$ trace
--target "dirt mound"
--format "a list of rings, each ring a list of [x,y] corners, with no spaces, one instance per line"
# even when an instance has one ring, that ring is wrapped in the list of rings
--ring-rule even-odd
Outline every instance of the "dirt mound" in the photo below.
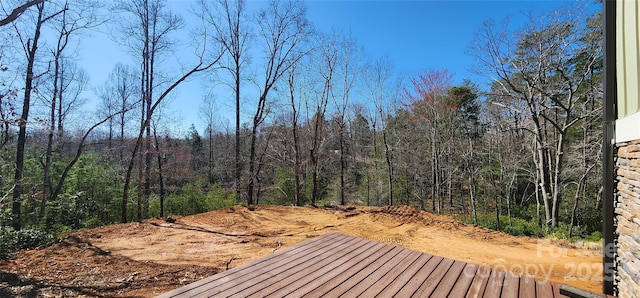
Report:
[[[47,248],[18,252],[12,261],[0,263],[0,297],[27,296],[151,297],[194,281],[270,254],[274,252],[328,232],[338,232],[476,264],[489,266],[556,282],[565,283],[591,291],[600,292],[602,278],[599,252],[586,249],[560,247],[549,241],[513,236],[462,223],[449,216],[438,216],[407,206],[372,207],[350,206],[322,207],[260,206],[251,208],[238,206],[196,215],[151,219],[143,222],[113,225],[75,233]],[[588,273],[584,268],[592,268]]]
[[[4,268],[10,268],[12,272],[3,272],[2,281],[0,285],[0,296],[4,297],[17,296],[31,296],[35,291],[40,296],[68,297],[81,295],[92,296],[126,296],[147,295],[152,292],[159,293],[196,281],[217,272],[217,268],[199,266],[195,265],[184,266],[171,266],[148,261],[138,261],[101,248],[93,245],[88,239],[102,237],[93,231],[89,233],[82,233],[70,236],[47,248],[20,252],[12,262],[4,263]],[[132,231],[138,230],[129,224],[119,227]]]
[[[401,206],[387,206],[380,208],[378,208],[371,211],[379,215],[382,214],[389,215],[400,224],[403,224],[419,222],[424,222],[424,218],[420,211],[413,207],[403,205]]]

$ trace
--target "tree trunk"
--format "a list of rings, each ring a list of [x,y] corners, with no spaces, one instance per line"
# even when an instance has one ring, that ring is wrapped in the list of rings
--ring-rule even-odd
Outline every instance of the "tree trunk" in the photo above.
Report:
[[[500,197],[499,195],[495,195],[495,206],[496,224],[496,230],[500,231],[501,230],[500,215]]]
[[[250,146],[249,167],[249,179],[247,191],[247,205],[252,205],[253,203],[256,179],[255,172],[256,153],[257,125],[255,118],[252,130]]]
[[[44,219],[46,202],[50,197],[52,189],[50,173],[52,161],[53,141],[56,119],[56,101],[59,90],[58,86],[60,71],[60,63],[59,59],[60,51],[54,56],[54,64],[53,87],[49,119],[49,130],[47,136],[47,144],[45,154],[45,162],[43,172],[43,194],[41,202],[39,218],[41,221]]]
[[[208,148],[209,146],[208,163],[208,180],[209,184],[213,184],[214,182],[214,164],[213,143],[213,125],[211,122],[209,125]]]
[[[44,7],[44,2],[37,3],[38,15],[33,39],[27,45],[28,50],[27,63],[25,78],[25,85],[22,112],[18,122],[19,126],[16,151],[16,157],[14,181],[14,185],[12,197],[13,201],[12,205],[13,225],[14,229],[18,230],[22,228],[21,217],[21,205],[22,183],[24,164],[24,157],[26,141],[26,133],[28,118],[30,107],[31,94],[33,87],[33,83],[34,75],[33,70],[43,21]]]
[[[557,141],[557,148],[555,154],[555,164],[553,180],[553,184],[554,186],[553,191],[552,224],[553,228],[558,226],[559,211],[562,198],[562,194],[560,190],[561,179],[561,175],[563,168],[564,161],[563,154],[565,142],[565,134],[566,130],[562,129],[559,133]]]
[[[314,206],[319,198],[319,182],[320,169],[319,160],[321,141],[320,142],[324,118],[324,114],[321,109],[322,108],[318,106],[314,122],[314,130],[313,134],[312,147],[310,151],[310,158],[312,166],[312,195],[311,202]]]
[[[238,203],[241,199],[241,176],[242,166],[240,158],[240,97],[240,63],[236,58],[235,79],[235,108],[236,106],[235,115],[235,123],[236,127],[235,134],[235,184],[236,200]]]
[[[340,137],[339,135],[340,141],[339,139],[340,147],[340,201],[341,206],[346,204],[345,193],[345,163],[346,165],[345,155],[344,150],[345,152],[345,144],[343,128],[344,124],[344,120],[340,125]]]
[[[440,166],[439,161],[439,157],[437,151],[436,130],[434,126],[431,130],[431,161],[432,197],[432,202],[433,204],[432,209],[434,213],[441,214],[441,205],[440,192],[439,169]]]
[[[135,158],[139,151],[141,146],[142,140],[146,126],[150,124],[150,120],[148,117],[139,130],[135,145],[132,153],[132,157],[125,173],[125,180],[123,190],[121,222],[127,223],[127,204],[129,197],[129,190],[131,181],[131,177],[135,163]],[[152,115],[153,112],[169,93],[193,74],[199,72],[204,71],[209,69],[218,62],[221,56],[218,56],[212,63],[202,66],[203,62],[201,62],[177,80],[163,92],[150,108]]]
[[[376,185],[375,186],[374,190],[375,192],[376,206],[381,206],[380,199],[379,195],[380,196],[377,185],[378,183],[378,178],[376,177],[379,169],[378,160],[378,152],[377,131],[377,127],[374,119],[374,121],[372,126],[373,138],[373,142],[374,156],[373,160],[374,164],[374,175],[373,179]]]
[[[391,154],[387,138],[387,134],[385,130],[383,130],[383,140],[385,148],[385,157],[387,168],[387,172],[388,192],[389,192],[388,199],[388,205],[392,206],[393,204],[393,169],[391,160],[392,160]]]
[[[163,158],[161,152],[160,145],[158,139],[156,130],[154,128],[154,137],[158,167],[158,173],[160,192],[160,217],[164,217],[164,200],[165,194],[163,174]]]
[[[301,160],[299,146],[299,142],[297,120],[297,112],[296,110],[293,96],[292,95],[293,115],[292,124],[294,147],[294,178],[295,182],[294,189],[294,199],[296,207],[301,205],[300,193],[301,193],[300,177],[301,173]]]
[[[478,224],[477,216],[477,212],[475,196],[475,181],[473,177],[473,175],[469,175],[469,185],[470,183],[469,189],[470,203],[472,211],[472,215],[474,224]]]

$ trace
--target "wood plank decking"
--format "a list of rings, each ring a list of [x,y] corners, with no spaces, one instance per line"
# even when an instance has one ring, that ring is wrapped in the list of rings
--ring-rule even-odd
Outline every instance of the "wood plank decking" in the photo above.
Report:
[[[457,261],[337,233],[328,233],[276,253],[185,286],[164,294],[158,297],[348,297],[567,297],[560,294],[559,285],[484,267]]]

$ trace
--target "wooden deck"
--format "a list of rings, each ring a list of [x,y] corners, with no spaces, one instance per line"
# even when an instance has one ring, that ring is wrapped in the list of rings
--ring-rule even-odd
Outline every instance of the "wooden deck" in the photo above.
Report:
[[[273,254],[193,283],[164,294],[158,297],[344,297],[560,297],[567,297],[560,294],[559,285],[489,268],[466,263],[336,233],[329,233]]]

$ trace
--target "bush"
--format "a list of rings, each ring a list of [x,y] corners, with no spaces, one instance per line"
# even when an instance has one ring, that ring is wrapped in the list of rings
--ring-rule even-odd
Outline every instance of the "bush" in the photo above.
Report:
[[[216,184],[204,186],[202,181],[199,180],[193,183],[185,185],[180,191],[167,195],[164,200],[165,206],[165,215],[188,215],[201,213],[236,205],[235,193],[223,189],[220,185]],[[149,204],[149,212],[150,216],[159,216],[160,210],[159,196],[151,196]]]
[[[9,255],[17,250],[17,237],[16,233],[12,228],[6,227],[0,227],[0,259],[6,259]]]
[[[584,238],[588,241],[599,242],[603,239],[602,233],[601,231],[596,231]]]
[[[538,237],[543,235],[542,231],[539,228],[535,220],[528,220],[516,217],[511,217],[511,224],[509,224],[509,220],[507,216],[500,215],[500,231],[516,236],[534,236]],[[493,230],[497,230],[497,225],[495,217],[488,217],[479,217],[478,221],[479,225],[480,225]]]
[[[511,225],[508,224],[508,218],[504,223],[502,230],[506,233],[516,236],[540,236],[541,234],[535,220],[528,221],[523,219],[519,218],[512,217],[511,221]]]
[[[31,229],[24,229],[17,231],[10,227],[0,227],[0,259],[6,259],[12,253],[24,249],[30,249],[50,245],[54,240],[53,236],[43,231]]]

